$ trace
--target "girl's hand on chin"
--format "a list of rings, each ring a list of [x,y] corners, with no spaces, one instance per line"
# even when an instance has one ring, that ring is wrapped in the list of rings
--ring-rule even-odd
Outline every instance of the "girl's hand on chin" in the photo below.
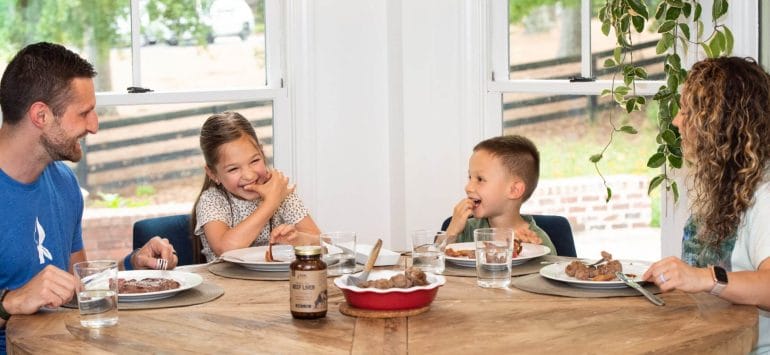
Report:
[[[295,187],[293,184],[289,184],[289,179],[281,172],[277,170],[273,170],[271,176],[264,184],[254,184],[243,187],[246,189],[257,193],[261,196],[263,200],[273,202],[280,204],[286,197],[294,191]]]

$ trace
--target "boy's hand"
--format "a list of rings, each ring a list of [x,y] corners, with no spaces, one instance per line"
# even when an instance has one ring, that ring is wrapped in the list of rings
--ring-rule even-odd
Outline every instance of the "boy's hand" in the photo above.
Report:
[[[461,234],[465,227],[467,221],[472,215],[473,203],[472,199],[464,198],[454,207],[451,223],[447,228],[446,233],[449,237],[447,241],[449,243],[453,242],[459,234]]]
[[[258,193],[264,202],[274,204],[276,209],[282,203],[284,199],[290,195],[295,190],[295,185],[289,185],[289,179],[283,173],[277,170],[272,170],[270,179],[263,184],[254,184],[246,186],[243,188]]]
[[[524,243],[541,244],[542,240],[537,236],[537,234],[528,228],[522,228],[515,231],[515,238]]]

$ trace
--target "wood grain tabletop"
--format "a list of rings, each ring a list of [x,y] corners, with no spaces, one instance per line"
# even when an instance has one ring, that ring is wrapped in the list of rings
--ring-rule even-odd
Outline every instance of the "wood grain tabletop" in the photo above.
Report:
[[[26,316],[13,316],[7,325],[7,343],[10,354],[67,353],[99,354],[104,353],[136,354],[141,353],[354,353],[360,354],[489,353],[678,353],[720,354],[747,353],[757,339],[757,311],[755,307],[733,305],[708,294],[665,293],[661,295],[667,303],[662,307],[654,306],[642,297],[592,298],[572,298],[534,294],[514,289],[483,289],[476,286],[474,277],[449,277],[428,312],[408,318],[373,319],[349,317],[338,312],[344,297],[329,278],[329,310],[326,318],[319,320],[295,320],[290,315],[288,282],[229,279],[210,274],[203,265],[185,270],[199,273],[207,280],[223,287],[226,294],[212,302],[186,307],[120,311],[118,326],[97,330],[89,330],[80,326],[78,310],[62,308]]]

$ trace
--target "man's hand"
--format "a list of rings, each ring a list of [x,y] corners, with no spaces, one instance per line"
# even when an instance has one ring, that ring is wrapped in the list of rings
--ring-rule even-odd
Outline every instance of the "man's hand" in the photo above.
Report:
[[[156,236],[151,239],[138,251],[132,256],[131,262],[135,270],[136,269],[155,269],[159,267],[158,259],[165,259],[167,264],[166,269],[173,269],[178,263],[178,258],[173,247],[169,242],[168,239]]]
[[[11,314],[32,314],[36,312],[43,306],[54,308],[68,302],[73,297],[78,284],[78,281],[75,276],[52,265],[48,265],[22,287],[8,292],[4,300],[4,304],[7,311]]]

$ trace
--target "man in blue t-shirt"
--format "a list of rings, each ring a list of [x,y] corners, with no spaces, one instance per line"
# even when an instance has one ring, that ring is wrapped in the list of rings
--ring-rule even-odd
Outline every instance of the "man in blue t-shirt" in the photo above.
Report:
[[[81,231],[81,221],[84,204],[76,176],[61,160],[76,162],[83,156],[79,140],[90,134],[96,133],[98,126],[93,78],[96,74],[91,64],[62,46],[48,43],[36,43],[23,48],[9,63],[0,81],[0,106],[2,110],[2,125],[0,129],[0,243],[0,353],[5,353],[5,323],[14,314],[33,314],[43,307],[57,307],[67,302],[74,296],[77,280],[70,272],[74,263],[86,260]],[[128,255],[120,265],[126,268],[155,268],[158,257],[167,260],[171,269],[178,261],[172,247],[167,240],[156,237],[140,249]]]

